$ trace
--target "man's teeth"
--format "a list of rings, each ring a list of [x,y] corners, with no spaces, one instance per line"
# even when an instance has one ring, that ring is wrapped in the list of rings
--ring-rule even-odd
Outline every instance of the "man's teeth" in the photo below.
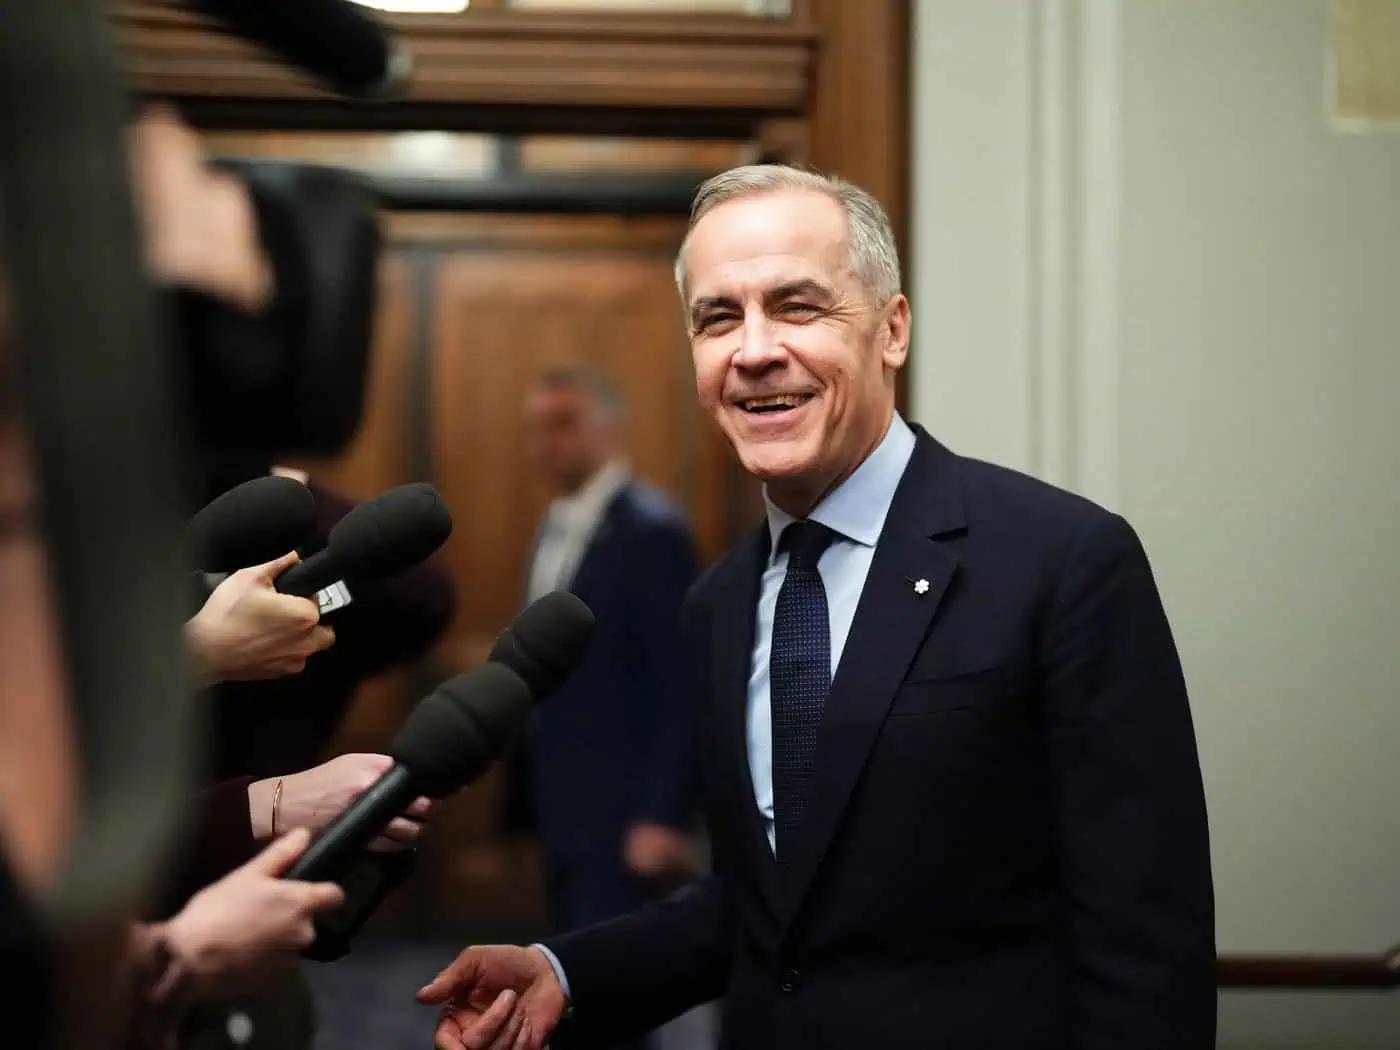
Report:
[[[747,411],[769,411],[782,408],[794,408],[804,403],[812,396],[808,394],[797,394],[791,395],[785,394],[758,398],[747,399],[741,402],[742,407]]]

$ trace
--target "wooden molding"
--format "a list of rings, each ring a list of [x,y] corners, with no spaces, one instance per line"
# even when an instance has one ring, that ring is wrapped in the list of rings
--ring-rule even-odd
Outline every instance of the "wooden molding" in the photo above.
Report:
[[[1223,955],[1217,962],[1218,983],[1221,988],[1250,989],[1332,989],[1336,990],[1393,989],[1400,986],[1400,945],[1382,955]]]
[[[605,112],[648,111],[694,117],[707,112],[716,133],[736,121],[750,127],[765,116],[802,113],[807,103],[817,37],[803,16],[781,21],[735,16],[607,15],[567,16],[531,11],[483,10],[448,16],[385,16],[415,55],[415,73],[405,99],[371,104],[342,100],[248,43],[213,28],[204,18],[160,0],[117,0],[112,11],[130,82],[138,93],[174,100],[226,127],[246,120],[249,126],[409,126],[456,127],[509,123],[509,109],[551,110],[559,130],[573,130]]]
[[[909,229],[910,52],[911,12],[909,0],[808,0],[802,10],[821,42],[812,76],[813,94],[808,114],[805,142],[788,148],[806,148],[806,160],[823,171],[844,176],[877,197],[889,216],[903,263],[906,290],[912,287]],[[896,387],[898,408],[908,413],[908,367],[898,373]]]

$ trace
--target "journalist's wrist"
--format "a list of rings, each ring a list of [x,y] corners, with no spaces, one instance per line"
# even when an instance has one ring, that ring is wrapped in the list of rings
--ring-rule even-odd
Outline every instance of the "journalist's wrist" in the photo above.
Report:
[[[250,821],[253,837],[256,842],[264,842],[273,837],[272,819],[273,799],[278,777],[251,782],[247,788]]]
[[[184,624],[183,631],[186,649],[191,658],[199,685],[205,687],[216,684],[221,680],[222,674],[214,659],[215,648],[206,620],[198,613]]]

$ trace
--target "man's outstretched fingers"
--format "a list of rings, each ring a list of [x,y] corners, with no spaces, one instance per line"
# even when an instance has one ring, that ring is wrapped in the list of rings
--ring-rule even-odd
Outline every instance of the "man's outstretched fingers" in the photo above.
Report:
[[[450,1007],[443,1009],[436,1027],[434,1037],[434,1050],[462,1050],[463,1044],[460,1026]]]
[[[481,1044],[484,1050],[516,1050],[520,1034],[526,1019],[526,1014],[523,1006],[512,1010],[503,1028],[496,1037],[486,1044]]]
[[[498,1038],[510,1023],[516,1013],[515,1008],[517,997],[514,991],[507,989],[501,992],[488,1009],[462,1032],[461,1041],[466,1050],[497,1050],[498,1046],[509,1048],[509,1042],[499,1042]]]
[[[439,973],[431,982],[416,993],[417,1000],[421,1003],[430,1005],[444,1003],[454,995],[459,988],[464,991],[475,983],[477,963],[470,949],[466,949],[450,964]]]

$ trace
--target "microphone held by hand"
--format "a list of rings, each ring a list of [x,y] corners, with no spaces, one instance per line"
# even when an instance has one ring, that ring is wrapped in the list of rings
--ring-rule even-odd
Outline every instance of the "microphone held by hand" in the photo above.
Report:
[[[184,538],[188,568],[209,573],[227,573],[271,561],[297,548],[313,530],[316,507],[314,497],[306,485],[281,475],[255,478],[226,491],[202,508],[187,524]]]
[[[352,582],[386,576],[420,563],[440,547],[452,531],[452,519],[436,489],[424,482],[398,486],[356,506],[329,530],[326,547],[278,577],[275,586],[282,593],[307,597],[340,580]]]
[[[390,751],[396,763],[323,830],[289,872],[287,877],[310,880],[335,879],[385,826],[422,793],[438,798],[468,784],[482,773],[523,725],[531,708],[531,693],[523,680],[506,666],[488,664],[450,679],[417,705],[395,738]]]

